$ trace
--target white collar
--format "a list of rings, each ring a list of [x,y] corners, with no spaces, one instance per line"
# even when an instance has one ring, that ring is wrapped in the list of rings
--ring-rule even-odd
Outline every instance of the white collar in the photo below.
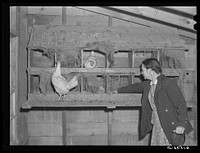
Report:
[[[153,84],[152,80],[150,83],[150,85],[157,84],[158,80],[157,82],[157,78]]]

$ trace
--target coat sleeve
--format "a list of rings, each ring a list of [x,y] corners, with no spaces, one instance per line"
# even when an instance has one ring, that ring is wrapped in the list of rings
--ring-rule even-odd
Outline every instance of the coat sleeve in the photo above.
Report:
[[[169,83],[168,81],[167,90],[167,95],[168,95],[176,110],[177,116],[177,117],[179,124],[178,126],[182,126],[185,127],[185,125],[187,118],[187,109],[186,102],[182,93],[180,89],[175,81],[175,80],[170,79]]]
[[[143,82],[137,83],[128,85],[117,89],[117,92],[120,93],[142,93],[146,82],[145,81]]]

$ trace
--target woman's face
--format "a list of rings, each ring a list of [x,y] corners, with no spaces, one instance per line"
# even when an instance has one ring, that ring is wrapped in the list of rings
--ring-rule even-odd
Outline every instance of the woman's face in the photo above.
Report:
[[[141,69],[141,73],[144,77],[144,79],[150,79],[150,69],[146,69],[144,65],[142,63]]]

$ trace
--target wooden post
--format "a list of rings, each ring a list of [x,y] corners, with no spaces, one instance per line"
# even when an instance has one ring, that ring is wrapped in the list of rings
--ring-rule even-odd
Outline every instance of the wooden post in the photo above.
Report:
[[[28,89],[27,90],[28,77],[26,72],[27,68],[27,49],[26,51],[27,45],[27,19],[28,7],[26,6],[20,6],[16,8],[17,14],[17,18],[16,23],[18,36],[19,36],[18,55],[18,89],[17,93],[18,95],[16,101],[17,99],[16,105],[17,109],[16,113],[17,117],[17,139],[19,140],[19,144],[23,144],[28,138],[28,130],[26,125],[28,124],[27,117],[27,113],[21,112],[20,109],[23,104],[27,101],[27,97]],[[26,126],[21,126],[24,125]]]
[[[65,145],[66,145],[66,110],[63,110],[62,113],[62,144]],[[66,8],[64,5],[62,8],[62,25],[66,25]]]
[[[108,129],[107,134],[107,145],[112,145],[112,115],[113,111],[109,109],[107,112],[107,125]]]
[[[30,92],[30,88],[31,84],[30,79],[30,75],[28,71],[27,70],[28,80],[28,95]],[[28,49],[28,68],[30,68],[30,65],[31,55],[30,51],[31,52],[29,48]]]
[[[66,25],[66,7],[64,5],[62,8],[62,25]]]
[[[134,68],[134,53],[135,52],[132,51],[128,52],[128,56],[129,62],[128,65],[129,63],[129,68]],[[134,82],[134,74],[130,73],[130,75],[129,84],[135,83]]]
[[[83,90],[83,76],[80,77],[81,81],[80,79],[81,83],[81,87],[80,91],[82,94]],[[81,68],[83,68],[83,50],[81,50]]]
[[[62,144],[65,145],[66,145],[66,112],[64,109],[62,112],[62,135],[63,133],[62,140]]]
[[[113,109],[108,109],[107,112],[107,128],[108,126],[107,135],[107,145],[112,145],[112,117]],[[107,93],[109,92],[108,89],[109,91],[108,86],[108,79],[109,75],[107,74],[104,76],[106,77],[105,80],[105,92]],[[109,27],[112,26],[112,17],[109,17],[108,21],[108,25]],[[106,62],[106,68],[109,68],[108,63],[108,58],[107,53],[105,58]]]

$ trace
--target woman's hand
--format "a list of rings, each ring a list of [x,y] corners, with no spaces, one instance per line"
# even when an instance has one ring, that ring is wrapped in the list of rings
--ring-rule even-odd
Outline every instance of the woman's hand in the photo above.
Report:
[[[178,134],[183,134],[185,130],[185,128],[181,126],[180,126],[176,127],[176,128],[173,132],[177,133]]]

